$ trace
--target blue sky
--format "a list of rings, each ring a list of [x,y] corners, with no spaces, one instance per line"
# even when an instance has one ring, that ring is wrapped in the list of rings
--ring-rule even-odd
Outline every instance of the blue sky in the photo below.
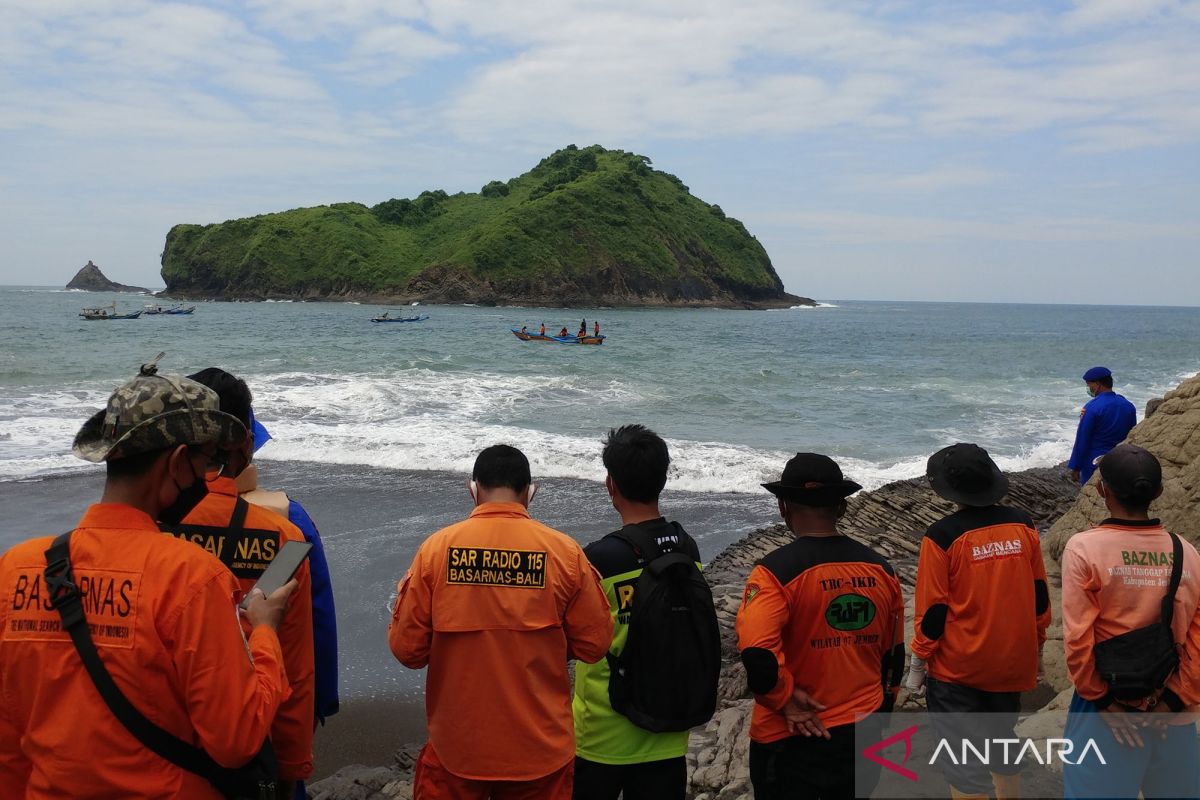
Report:
[[[808,2],[804,0],[556,0],[262,0],[173,3],[132,0],[5,0],[0,18],[0,283],[62,284],[89,258],[122,282],[159,286],[159,258],[167,229],[178,222],[205,223],[300,206],[354,200],[369,204],[434,188],[475,191],[487,181],[521,174],[558,146],[594,144],[642,153],[745,224],[765,245],[789,291],[822,299],[908,299],[1200,305],[1200,3],[1195,0],[1094,0],[1087,2]]]

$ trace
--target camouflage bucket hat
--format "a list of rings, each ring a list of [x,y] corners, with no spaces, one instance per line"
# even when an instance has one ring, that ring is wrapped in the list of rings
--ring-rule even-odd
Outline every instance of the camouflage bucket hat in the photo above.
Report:
[[[106,408],[88,419],[75,437],[73,451],[79,458],[92,462],[115,460],[183,444],[192,445],[214,443],[219,447],[231,447],[245,440],[246,428],[236,417],[219,411],[219,396],[209,388],[189,379],[172,375],[159,375],[144,368],[142,373],[113,392]]]

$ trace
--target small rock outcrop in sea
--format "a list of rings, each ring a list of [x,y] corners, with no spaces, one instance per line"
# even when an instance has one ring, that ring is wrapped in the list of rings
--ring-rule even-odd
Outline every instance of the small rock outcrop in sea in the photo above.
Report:
[[[150,290],[145,288],[126,285],[109,280],[90,259],[85,266],[81,268],[66,286],[65,288],[97,292],[122,292],[151,294]]]
[[[753,702],[747,691],[744,670],[737,655],[734,621],[746,579],[755,563],[766,554],[792,540],[790,533],[781,524],[755,532],[726,548],[704,570],[713,592],[722,633],[724,665],[719,686],[721,705],[708,725],[692,731],[688,756],[689,796],[695,800],[738,800],[751,798],[748,765],[748,729]],[[840,530],[872,546],[891,560],[904,586],[908,608],[906,624],[911,628],[911,604],[920,539],[928,525],[955,509],[952,504],[935,495],[924,478],[896,482],[852,498]],[[411,771],[414,749],[408,746],[397,754],[395,766],[387,767],[348,766],[309,787],[310,797],[319,800],[408,800],[411,796]],[[1004,502],[1027,510],[1043,531],[1069,507],[1079,491],[1066,474],[1065,467],[1028,470],[1010,475],[1011,490]],[[1052,686],[1041,694],[1052,697],[1058,687]],[[774,500],[764,493],[763,502],[769,504]]]

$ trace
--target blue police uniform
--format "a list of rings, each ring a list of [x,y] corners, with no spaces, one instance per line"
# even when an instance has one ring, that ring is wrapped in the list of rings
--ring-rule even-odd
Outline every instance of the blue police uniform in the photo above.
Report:
[[[1086,483],[1096,468],[1095,459],[1103,455],[1122,442],[1136,423],[1136,410],[1132,403],[1122,396],[1112,391],[1107,391],[1099,394],[1085,405],[1079,423],[1073,450],[1067,468],[1079,471],[1081,485]]]

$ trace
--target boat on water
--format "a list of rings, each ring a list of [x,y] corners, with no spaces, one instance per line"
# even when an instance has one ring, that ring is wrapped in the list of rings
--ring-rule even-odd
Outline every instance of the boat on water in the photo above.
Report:
[[[189,306],[185,307],[181,304],[165,308],[159,305],[148,304],[143,307],[143,313],[147,315],[186,315],[191,314],[195,311],[195,306]]]
[[[370,318],[373,323],[411,322],[419,322],[429,319],[429,315],[423,314],[407,317],[401,316],[391,317],[389,312],[385,312],[381,315]]]
[[[607,336],[601,335],[587,335],[580,337],[574,335],[560,336],[551,336],[527,331],[514,327],[510,329],[515,336],[522,341],[551,342],[566,344],[589,345],[602,345]]]
[[[138,319],[144,311],[140,310],[124,314],[117,314],[115,303],[108,306],[83,308],[79,314],[80,317],[88,321],[101,320],[109,320]]]

